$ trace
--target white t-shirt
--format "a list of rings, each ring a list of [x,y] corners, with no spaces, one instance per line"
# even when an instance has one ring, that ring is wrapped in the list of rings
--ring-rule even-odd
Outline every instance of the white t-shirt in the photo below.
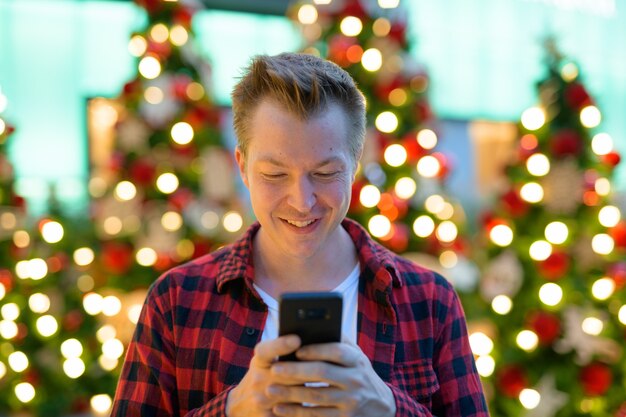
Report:
[[[358,286],[360,271],[360,264],[357,263],[351,273],[332,291],[341,293],[343,297],[342,326],[342,342],[348,342],[357,343],[357,316]],[[278,337],[279,317],[279,302],[272,297],[255,284],[252,284],[268,307],[269,312],[264,329],[262,334],[261,341],[274,339]]]

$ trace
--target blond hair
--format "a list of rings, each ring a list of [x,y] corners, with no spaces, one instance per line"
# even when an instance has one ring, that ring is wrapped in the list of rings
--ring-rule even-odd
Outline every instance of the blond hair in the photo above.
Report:
[[[360,157],[365,136],[365,99],[352,78],[347,72],[334,63],[311,55],[294,53],[283,53],[275,56],[261,55],[254,57],[232,92],[233,122],[239,148],[245,158],[250,137],[251,122],[256,108],[263,99],[269,98],[283,107],[289,112],[302,120],[306,120],[317,115],[328,108],[329,104],[336,103],[343,109],[348,121],[348,146],[355,163]]]

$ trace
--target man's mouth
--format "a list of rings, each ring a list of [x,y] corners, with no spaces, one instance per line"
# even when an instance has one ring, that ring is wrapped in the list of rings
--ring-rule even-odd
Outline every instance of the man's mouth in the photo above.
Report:
[[[313,220],[302,221],[288,220],[284,220],[288,223],[299,228],[303,228],[308,226],[317,221],[317,219],[313,219]]]

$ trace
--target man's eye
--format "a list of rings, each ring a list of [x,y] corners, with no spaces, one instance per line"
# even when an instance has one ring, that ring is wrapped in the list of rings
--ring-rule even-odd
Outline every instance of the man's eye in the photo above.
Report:
[[[282,173],[263,173],[262,176],[267,179],[280,179],[286,176]]]
[[[336,176],[340,173],[338,171],[335,171],[331,172],[319,172],[315,175],[321,178],[331,178]]]

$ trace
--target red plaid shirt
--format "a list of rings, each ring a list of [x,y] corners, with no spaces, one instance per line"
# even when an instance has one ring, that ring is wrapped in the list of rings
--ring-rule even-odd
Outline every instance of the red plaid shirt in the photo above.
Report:
[[[173,269],[159,278],[150,289],[125,360],[111,415],[117,417],[187,416],[202,417],[224,416],[227,394],[246,374],[255,346],[260,340],[267,315],[267,308],[253,287],[252,244],[254,235],[261,226],[254,224],[240,240],[213,253]],[[390,387],[395,397],[398,417],[437,416],[489,416],[468,340],[465,319],[458,297],[445,279],[396,255],[374,242],[362,227],[347,218],[342,224],[355,242],[361,266],[358,302],[358,345],[371,361],[376,372]]]

